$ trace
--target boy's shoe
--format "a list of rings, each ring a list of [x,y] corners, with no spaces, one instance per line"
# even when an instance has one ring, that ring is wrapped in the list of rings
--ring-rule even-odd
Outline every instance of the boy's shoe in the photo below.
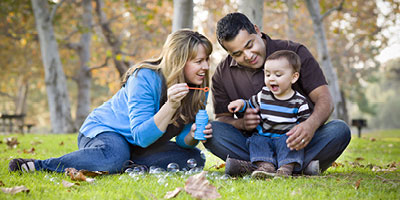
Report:
[[[307,165],[308,166],[304,169],[303,174],[308,175],[319,175],[321,173],[319,164],[319,160],[313,160]]]
[[[230,159],[228,155],[226,160],[225,167],[225,174],[227,174],[233,177],[238,176],[243,176],[247,174],[249,174],[255,170],[256,168],[257,167],[253,166],[251,162],[237,159],[231,158]]]
[[[15,171],[27,172],[31,172],[36,171],[34,163],[34,159],[27,159],[17,158],[19,159],[14,159],[9,162],[9,170],[10,172]]]
[[[293,172],[294,164],[288,164],[281,166],[277,171],[276,175],[278,176],[282,176],[286,177],[291,176]]]
[[[257,163],[258,168],[251,174],[252,177],[257,179],[261,179],[270,178],[275,176],[275,168],[273,164],[268,162],[261,162]]]

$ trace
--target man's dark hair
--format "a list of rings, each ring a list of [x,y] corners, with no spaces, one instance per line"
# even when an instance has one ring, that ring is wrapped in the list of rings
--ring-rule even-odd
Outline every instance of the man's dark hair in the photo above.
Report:
[[[257,32],[256,31],[253,24],[247,17],[247,16],[241,13],[237,12],[233,13],[230,13],[218,21],[217,25],[216,36],[217,34],[217,39],[221,46],[225,48],[222,44],[223,41],[228,41],[232,40],[236,37],[240,30],[244,29],[250,34],[254,34]]]
[[[299,56],[294,52],[289,50],[278,50],[280,51],[276,51],[269,56],[267,57],[266,61],[271,60],[277,60],[283,58],[287,59],[288,62],[295,72],[300,72],[301,65],[301,61]]]

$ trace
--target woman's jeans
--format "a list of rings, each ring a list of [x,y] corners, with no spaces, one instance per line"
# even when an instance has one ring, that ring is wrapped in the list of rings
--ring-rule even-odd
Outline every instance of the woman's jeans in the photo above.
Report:
[[[303,169],[313,160],[319,160],[321,170],[324,171],[331,166],[331,165],[342,153],[349,143],[351,138],[351,133],[347,124],[340,120],[333,120],[318,128],[311,141],[304,149],[304,154]],[[224,160],[229,156],[231,158],[250,161],[250,153],[247,145],[246,144],[248,137],[244,135],[237,129],[231,125],[223,122],[214,121],[212,123],[213,133],[213,137],[204,143],[205,147],[215,155]]]
[[[275,167],[277,169],[286,164],[294,163],[294,170],[299,172],[302,168],[304,157],[304,149],[298,150],[300,151],[294,150],[290,150],[287,146],[286,141],[289,136],[283,135],[279,137],[269,137],[260,135],[257,133],[255,133],[247,139],[247,145],[249,150],[250,156],[250,160],[252,163],[257,162],[267,162],[272,163]]]
[[[153,148],[138,157],[130,156],[135,147],[126,141],[124,137],[117,133],[113,132],[104,132],[93,138],[85,137],[83,134],[79,133],[78,138],[78,150],[57,158],[52,158],[44,160],[35,160],[35,166],[36,170],[43,170],[48,171],[63,172],[65,168],[74,168],[78,170],[83,169],[91,171],[107,171],[112,174],[122,172],[124,169],[126,161],[132,159],[137,164],[160,167],[166,169],[168,164],[173,162],[178,164],[182,168],[186,167],[187,160],[193,158],[197,161],[197,166],[200,167],[204,166],[205,161],[200,154],[200,152],[197,148],[193,149],[185,149],[180,147],[173,142],[169,142],[158,148]]]

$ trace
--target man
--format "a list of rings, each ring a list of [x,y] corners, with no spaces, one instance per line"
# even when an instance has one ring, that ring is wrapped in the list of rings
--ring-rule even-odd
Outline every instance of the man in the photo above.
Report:
[[[350,141],[350,130],[346,123],[337,119],[325,124],[333,110],[333,102],[324,76],[318,63],[305,46],[291,41],[283,40],[273,40],[267,35],[261,32],[257,26],[251,23],[247,17],[240,13],[230,13],[220,20],[217,25],[217,38],[219,43],[229,54],[218,66],[212,79],[212,89],[214,108],[217,120],[212,124],[214,136],[205,143],[206,148],[220,158],[226,161],[226,173],[233,176],[248,174],[255,170],[255,166],[249,162],[249,151],[246,143],[247,139],[260,122],[259,110],[248,108],[243,115],[239,114],[235,117],[227,108],[230,101],[237,99],[248,99],[253,95],[260,91],[264,84],[264,75],[263,66],[266,59],[269,55],[278,50],[290,50],[295,52],[301,57],[301,68],[299,80],[292,87],[307,98],[313,111],[311,116],[305,121],[299,124],[286,133],[289,137],[286,142],[290,149],[300,150],[304,148],[305,152],[304,165],[305,169],[297,173],[317,174],[321,171],[325,171],[342,153]]]

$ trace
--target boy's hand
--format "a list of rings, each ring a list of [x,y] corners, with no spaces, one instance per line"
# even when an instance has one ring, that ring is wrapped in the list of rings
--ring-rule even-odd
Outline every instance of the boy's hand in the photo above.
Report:
[[[243,108],[244,104],[243,100],[237,99],[239,100],[237,100],[230,102],[230,105],[229,103],[228,108],[229,112],[234,113],[235,113],[239,111]]]

